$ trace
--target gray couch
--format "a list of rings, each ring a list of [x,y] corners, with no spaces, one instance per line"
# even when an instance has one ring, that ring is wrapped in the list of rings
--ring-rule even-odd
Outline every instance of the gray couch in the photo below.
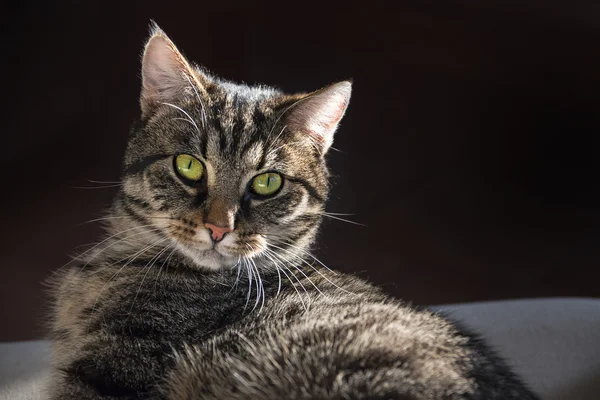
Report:
[[[493,347],[508,360],[512,367],[546,400],[600,400],[600,300],[555,298],[549,299],[507,301],[440,306],[434,308],[445,313],[482,334]],[[0,343],[0,400],[16,400],[43,399],[50,355],[48,343],[43,341]]]

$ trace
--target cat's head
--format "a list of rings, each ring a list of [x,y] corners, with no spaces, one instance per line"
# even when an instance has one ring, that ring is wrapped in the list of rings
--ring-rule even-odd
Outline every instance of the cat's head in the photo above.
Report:
[[[123,186],[113,208],[118,217],[111,221],[111,234],[129,230],[136,233],[120,244],[141,252],[144,246],[154,246],[148,249],[168,249],[184,257],[194,266],[216,269],[234,265],[242,259],[263,258],[267,260],[302,255],[314,238],[323,213],[328,191],[328,175],[324,157],[332,143],[334,133],[350,99],[351,83],[344,81],[307,94],[288,95],[269,87],[240,85],[217,78],[190,64],[161,29],[155,28],[144,50],[142,65],[141,119],[132,132],[124,160]]]

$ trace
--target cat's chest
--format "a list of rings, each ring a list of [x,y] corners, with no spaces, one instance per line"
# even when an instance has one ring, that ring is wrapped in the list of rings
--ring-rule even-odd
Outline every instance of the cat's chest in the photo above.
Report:
[[[118,300],[109,302],[103,313],[102,328],[116,334],[166,341],[171,342],[198,343],[224,328],[245,318],[250,318],[256,302],[256,288],[226,280],[217,281],[207,278],[191,276],[162,276],[158,275],[130,281],[121,288]],[[267,285],[265,294],[260,295],[270,298],[271,287]]]

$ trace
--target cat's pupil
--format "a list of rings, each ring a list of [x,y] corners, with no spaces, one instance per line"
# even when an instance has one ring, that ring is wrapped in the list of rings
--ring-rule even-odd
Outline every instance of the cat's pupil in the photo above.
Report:
[[[192,165],[192,163],[193,163],[191,159],[190,160],[187,168],[188,170],[191,169]]]

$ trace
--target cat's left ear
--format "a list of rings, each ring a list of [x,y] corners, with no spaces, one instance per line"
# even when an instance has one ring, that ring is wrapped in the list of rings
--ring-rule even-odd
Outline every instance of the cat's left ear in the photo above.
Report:
[[[151,28],[151,36],[145,47],[142,62],[142,87],[140,101],[143,116],[149,115],[153,108],[162,103],[175,103],[192,90],[204,92],[204,87],[201,76],[191,65],[167,36],[157,25],[153,24]]]
[[[332,144],[335,131],[347,108],[350,100],[352,84],[351,81],[342,81],[329,86],[309,94],[295,102],[286,112],[285,119],[285,123],[290,130],[297,131],[307,135],[314,144],[320,148],[322,156],[326,153]]]

